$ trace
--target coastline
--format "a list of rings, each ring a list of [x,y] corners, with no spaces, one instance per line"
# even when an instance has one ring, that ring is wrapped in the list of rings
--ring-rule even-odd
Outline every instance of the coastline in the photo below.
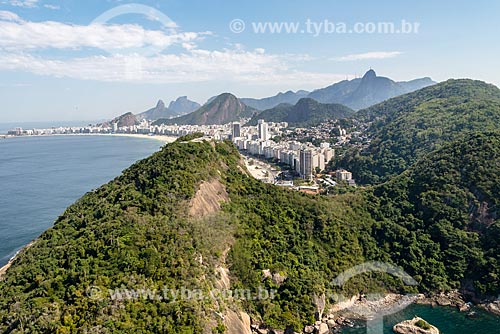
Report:
[[[21,253],[30,248],[36,241],[37,240],[34,240],[29,243],[21,248],[8,262],[7,264],[0,268],[0,280],[2,280],[4,275],[6,274],[8,270],[12,265],[13,263]]]
[[[126,137],[142,139],[149,139],[159,141],[165,144],[174,142],[177,138],[177,137],[162,135],[149,135],[139,134],[117,133],[112,133],[108,134],[104,133],[93,133],[83,134],[77,133],[79,134],[57,134],[41,135],[11,136],[3,134],[0,134],[0,138],[3,139],[17,138],[26,137],[41,137],[64,136],[107,136],[122,137]]]
[[[165,144],[171,143],[175,141],[177,137],[161,135],[155,135],[131,134],[107,134],[91,133],[89,134],[63,134],[41,135],[19,136],[12,136],[0,134],[0,139],[7,139],[25,137],[38,137],[61,136],[106,136],[123,137],[127,137],[141,139],[146,139],[155,140]],[[1,280],[18,256],[24,251],[29,248],[33,245],[35,241],[31,241],[31,242],[21,248],[4,266],[0,267],[0,280]]]

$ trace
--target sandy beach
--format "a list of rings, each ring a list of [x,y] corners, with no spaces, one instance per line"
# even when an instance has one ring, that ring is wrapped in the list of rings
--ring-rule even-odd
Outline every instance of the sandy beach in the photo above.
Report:
[[[127,137],[145,139],[150,139],[160,141],[164,143],[171,143],[173,142],[178,138],[176,137],[161,135],[153,135],[131,134],[94,134],[97,135],[108,136]],[[91,135],[95,135],[93,134],[88,134]]]
[[[175,141],[177,137],[161,135],[151,135],[135,134],[119,133],[115,134],[95,133],[90,133],[88,134],[59,134],[41,135],[19,136],[0,135],[0,138],[5,139],[11,138],[30,137],[35,137],[58,136],[105,136],[126,137],[156,140],[166,144],[167,143],[171,143]]]

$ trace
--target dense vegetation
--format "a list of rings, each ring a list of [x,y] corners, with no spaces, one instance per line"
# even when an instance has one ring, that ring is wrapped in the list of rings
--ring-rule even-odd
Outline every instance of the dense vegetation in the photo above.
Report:
[[[216,312],[223,314],[230,309],[244,309],[256,320],[277,328],[289,327],[297,331],[314,321],[314,296],[326,293],[328,303],[334,302],[332,293],[350,294],[383,290],[435,292],[458,288],[478,296],[497,296],[500,292],[500,182],[500,133],[491,121],[498,118],[498,92],[490,86],[467,81],[458,81],[427,88],[427,97],[420,92],[364,111],[360,116],[375,121],[373,131],[380,128],[398,130],[397,125],[419,117],[428,129],[438,130],[427,104],[439,105],[443,132],[430,141],[423,135],[413,136],[413,141],[406,141],[399,132],[393,144],[400,148],[425,143],[436,143],[411,155],[395,150],[396,157],[385,154],[384,166],[394,160],[404,162],[403,172],[391,168],[392,178],[384,183],[333,196],[311,196],[261,183],[246,173],[236,149],[231,143],[204,141],[199,133],[183,137],[148,158],[133,165],[119,177],[77,201],[32,246],[21,253],[0,283],[0,333],[223,333],[226,327]],[[212,299],[158,300],[155,291],[193,289],[207,293],[219,284],[222,275],[215,269],[223,264],[228,267],[233,288],[249,289],[256,295],[261,288],[275,289],[275,299],[218,300]],[[353,266],[372,259],[398,265],[417,280],[419,287],[406,287],[398,278],[373,273],[357,276],[340,288],[332,286],[332,279]],[[220,210],[200,217],[190,214],[191,203],[205,181],[214,180],[222,184],[227,197]],[[113,299],[107,291],[124,288],[147,292],[135,298]],[[413,135],[415,127],[401,127]]]
[[[363,121],[372,122],[368,132],[372,140],[368,148],[361,150],[353,149],[342,157],[336,164],[351,170],[360,183],[379,183],[385,181],[390,177],[401,173],[423,156],[436,149],[465,132],[498,130],[500,122],[500,90],[494,86],[479,81],[467,80],[450,80],[443,83],[422,89],[416,92],[395,98],[357,113],[356,117]]]
[[[355,112],[351,109],[339,104],[323,104],[309,98],[303,98],[298,101],[296,105],[285,104],[281,104],[271,109],[266,110],[254,116],[248,123],[248,125],[257,125],[258,120],[262,119],[268,122],[288,122],[291,127],[304,127],[315,126],[326,121],[350,117]]]
[[[378,260],[400,265],[418,280],[420,291],[437,291],[465,286],[485,295],[499,293],[500,264],[498,206],[500,189],[497,180],[500,173],[500,134],[474,135],[449,144],[421,160],[413,167],[393,180],[377,187],[331,198],[313,197],[263,184],[241,172],[238,151],[229,143],[185,142],[186,138],[167,146],[160,152],[126,170],[122,176],[79,200],[60,217],[53,228],[42,235],[38,241],[18,258],[0,286],[0,329],[8,333],[38,332],[47,333],[69,333],[82,331],[152,333],[199,333],[210,328],[224,328],[214,317],[212,310],[224,312],[225,307],[242,307],[254,317],[274,327],[290,326],[298,329],[314,320],[313,294],[335,292],[329,282],[339,274],[354,265],[369,260]],[[235,301],[229,306],[210,300],[187,300],[166,303],[142,298],[117,302],[109,298],[95,299],[87,295],[89,287],[95,286],[105,291],[122,287],[133,289],[212,289],[217,278],[214,269],[226,247],[232,247],[227,260],[234,288],[250,289],[256,293],[260,287],[276,289],[276,299]],[[219,177],[231,198],[216,215],[198,219],[187,216],[189,200],[194,196],[199,182]],[[345,295],[378,289],[382,280],[385,290],[407,291],[400,281],[390,277],[369,275],[354,278],[343,289]],[[265,269],[287,278],[279,284],[270,279],[262,280]],[[197,260],[202,254],[203,264]]]

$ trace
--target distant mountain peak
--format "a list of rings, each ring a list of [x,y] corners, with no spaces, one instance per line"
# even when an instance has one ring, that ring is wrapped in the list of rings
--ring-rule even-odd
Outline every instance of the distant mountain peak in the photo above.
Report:
[[[163,100],[160,99],[157,103],[156,108],[157,109],[164,109],[165,107],[165,102],[164,104]]]
[[[242,118],[250,118],[255,114],[256,110],[247,106],[234,95],[226,92],[219,95],[212,99],[207,103],[198,109],[186,115],[172,119],[157,120],[157,124],[193,124],[201,125],[226,124],[234,121],[238,121]]]
[[[363,79],[368,79],[377,77],[376,73],[373,69],[369,69],[371,70],[367,71],[363,77]]]

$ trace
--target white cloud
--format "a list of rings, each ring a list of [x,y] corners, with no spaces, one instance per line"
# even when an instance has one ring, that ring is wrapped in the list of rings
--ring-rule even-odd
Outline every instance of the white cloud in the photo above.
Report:
[[[110,51],[134,48],[136,49],[151,46],[159,51],[174,44],[191,43],[207,33],[182,32],[170,34],[157,30],[147,30],[136,24],[108,25],[94,24],[85,26],[68,24],[50,21],[40,22],[31,22],[21,21],[19,17],[15,18],[13,13],[5,12],[11,14],[4,14],[7,20],[0,21],[0,49],[13,50],[58,49],[98,48]]]
[[[39,0],[8,0],[5,2],[4,0],[4,3],[11,4],[9,5],[19,7],[32,8],[37,7],[37,2],[38,4]]]
[[[59,10],[61,7],[58,5],[48,4],[44,4],[43,7],[48,9],[55,10]]]
[[[338,61],[351,61],[366,60],[379,59],[383,59],[394,58],[404,53],[397,51],[393,51],[391,52],[370,52],[357,54],[353,54],[340,57],[336,58],[333,58],[333,60]]]
[[[121,55],[95,56],[65,60],[53,59],[47,59],[23,53],[0,55],[0,70],[16,70],[25,71],[40,75],[109,82],[158,83],[180,83],[219,80],[273,85],[282,82],[300,82],[318,86],[343,79],[345,75],[338,75],[303,72],[295,70],[288,65],[287,59],[280,56],[263,54],[256,52],[247,52],[231,50],[214,51],[202,50],[195,50],[178,55],[158,55],[154,57],[147,57],[139,55]]]
[[[0,11],[0,28],[1,26],[1,21],[18,22],[24,22],[18,15],[12,12],[8,11]]]
[[[246,50],[244,46],[239,44],[232,45],[230,49],[214,50],[203,50],[198,48],[197,42],[212,34],[208,32],[179,32],[177,28],[168,32],[157,30],[147,30],[143,27],[135,24],[110,25],[94,24],[86,26],[47,21],[43,22],[34,22],[24,21],[12,12],[0,12],[0,70],[22,71],[47,76],[109,82],[160,83],[178,83],[223,80],[243,83],[275,85],[280,83],[291,82],[319,86],[343,79],[345,75],[335,75],[323,73],[314,73],[297,70],[296,66],[313,59],[308,55],[283,55],[269,54],[263,49]],[[170,46],[177,46],[177,53],[168,53]]]

